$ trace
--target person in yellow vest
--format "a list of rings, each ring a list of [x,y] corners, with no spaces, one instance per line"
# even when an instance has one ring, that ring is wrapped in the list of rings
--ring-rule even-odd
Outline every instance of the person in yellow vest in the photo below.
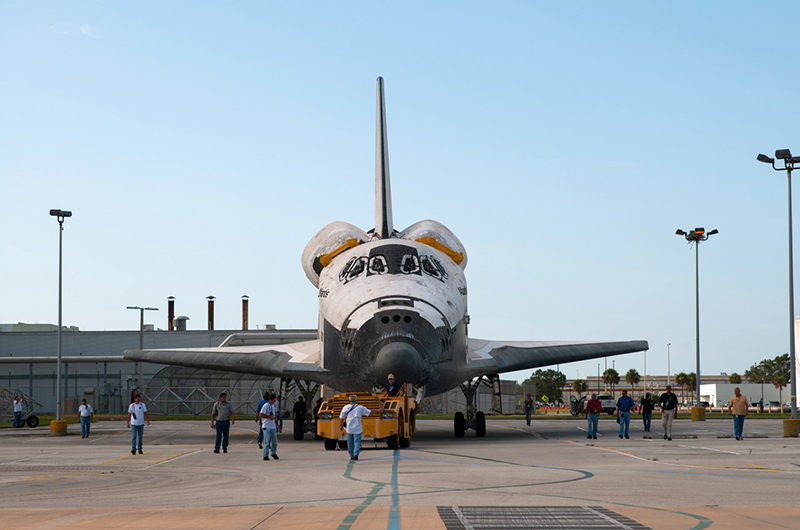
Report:
[[[736,387],[734,390],[734,395],[730,400],[728,405],[729,413],[733,416],[734,422],[734,432],[736,440],[743,440],[743,427],[745,418],[748,412],[749,403],[746,397],[740,393],[740,388]]]

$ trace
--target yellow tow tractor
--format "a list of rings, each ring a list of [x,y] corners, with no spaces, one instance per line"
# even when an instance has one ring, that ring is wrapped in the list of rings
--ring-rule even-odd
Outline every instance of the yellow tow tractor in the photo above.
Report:
[[[405,448],[410,446],[412,436],[415,432],[415,399],[409,396],[413,387],[407,383],[403,396],[395,397],[388,397],[383,393],[355,392],[338,394],[322,403],[318,413],[317,434],[324,438],[325,450],[335,450],[338,445],[342,450],[347,448],[346,432],[340,428],[340,415],[343,408],[350,403],[349,396],[353,394],[358,396],[357,403],[372,411],[377,411],[383,405],[384,411],[379,415],[374,414],[362,417],[362,440],[386,441],[389,449]]]

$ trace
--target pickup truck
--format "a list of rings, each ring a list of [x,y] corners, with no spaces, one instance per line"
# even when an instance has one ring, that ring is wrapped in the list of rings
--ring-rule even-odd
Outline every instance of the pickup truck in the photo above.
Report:
[[[570,406],[570,411],[572,415],[582,415],[586,413],[586,404],[590,396],[586,395],[579,400],[574,396],[572,396]],[[600,400],[602,408],[601,411],[613,415],[616,409],[616,401],[612,395],[608,394],[601,394],[596,397]]]
[[[600,400],[602,407],[602,412],[605,412],[613,416],[616,409],[616,401],[614,397],[610,394],[601,394],[596,397]]]

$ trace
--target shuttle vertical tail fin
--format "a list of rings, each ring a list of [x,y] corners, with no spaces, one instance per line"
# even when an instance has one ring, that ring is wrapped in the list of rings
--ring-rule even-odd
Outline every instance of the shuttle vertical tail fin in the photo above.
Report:
[[[376,141],[376,199],[375,222],[375,233],[382,239],[392,237],[393,233],[391,194],[388,157],[388,140],[384,96],[384,85],[382,77],[377,77]]]

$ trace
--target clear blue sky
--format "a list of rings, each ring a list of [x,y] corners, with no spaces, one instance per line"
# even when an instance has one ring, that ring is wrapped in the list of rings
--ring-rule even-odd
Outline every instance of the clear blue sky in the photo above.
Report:
[[[666,343],[672,342],[672,372],[694,370],[694,252],[674,231],[702,226],[721,231],[700,249],[703,373],[741,372],[752,364],[788,351],[788,313],[786,177],[755,161],[756,154],[789,147],[799,154],[797,36],[785,21],[796,19],[800,8],[795,2],[610,3],[580,2],[429,3],[231,2],[5,2],[0,5],[0,322],[57,322],[57,227],[49,208],[72,209],[64,235],[64,323],[88,330],[137,328],[139,316],[125,306],[146,305],[161,308],[145,320],[165,328],[167,296],[176,296],[177,313],[190,316],[189,329],[205,328],[207,295],[217,296],[217,328],[239,326],[241,294],[251,296],[251,323],[310,329],[317,324],[317,295],[300,267],[300,254],[310,238],[326,223],[340,219],[369,230],[373,223],[375,77],[385,77],[396,229],[428,217],[442,222],[461,238],[469,253],[470,333],[475,338],[529,340],[649,340],[648,373],[666,373]],[[617,371],[643,370],[642,353],[616,358]],[[597,361],[561,366],[568,377],[597,373]]]

